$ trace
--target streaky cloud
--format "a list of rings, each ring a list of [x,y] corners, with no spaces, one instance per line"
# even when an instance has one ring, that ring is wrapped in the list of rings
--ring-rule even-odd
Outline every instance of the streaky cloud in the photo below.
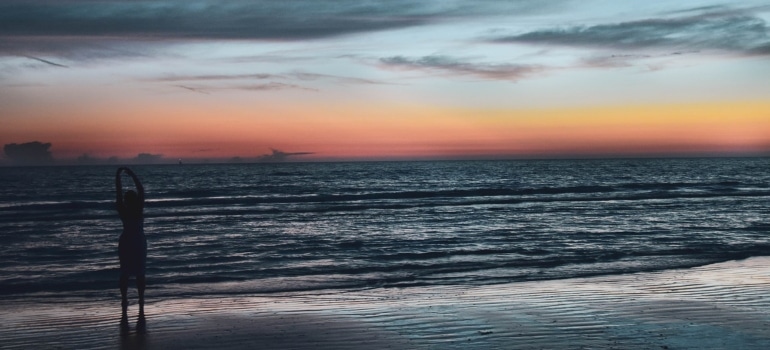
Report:
[[[430,9],[406,0],[384,3],[363,3],[359,1],[187,1],[63,1],[7,1],[0,4],[0,20],[3,36],[97,36],[233,39],[254,39],[287,40],[320,38],[346,34],[420,25],[426,22],[431,14]]]
[[[57,63],[44,59],[37,57],[26,55],[24,55],[24,57],[41,62],[52,66],[64,68],[68,68],[68,66]]]
[[[369,79],[354,77],[324,74],[317,73],[299,72],[294,72],[287,75],[293,78],[304,81],[325,80],[330,80],[338,83],[347,84],[381,85],[389,85],[393,84]]]
[[[484,79],[517,81],[531,76],[537,73],[544,71],[544,67],[539,65],[519,64],[513,64],[505,63],[501,64],[487,63],[477,63],[442,55],[430,55],[422,57],[414,58],[402,56],[394,56],[382,58],[378,61],[384,66],[400,69],[434,71],[444,74],[455,75],[469,75]]]
[[[286,0],[282,1],[260,0],[170,0],[160,1],[140,0],[130,1],[108,0],[7,0],[0,2],[0,53],[27,53],[36,55],[54,53],[61,56],[111,57],[118,56],[141,56],[146,54],[142,47],[123,49],[119,43],[162,43],[168,40],[231,40],[299,41],[321,39],[347,35],[421,26],[453,19],[475,17],[505,13],[519,15],[557,8],[568,0],[555,0],[546,2],[526,0],[503,2],[492,0],[416,1],[408,0],[371,1],[349,0]]]
[[[154,57],[168,45],[168,41],[155,37],[90,36],[73,36],[52,34],[48,35],[11,35],[2,31],[2,19],[0,19],[0,55],[18,56],[35,59],[44,56],[51,56],[62,57],[72,61],[89,61],[109,59],[140,58]],[[0,17],[2,17],[2,5],[0,5]]]
[[[700,53],[696,50],[694,51],[677,51],[653,55],[649,54],[623,54],[601,55],[596,55],[588,57],[582,59],[578,67],[599,68],[618,68],[638,66],[640,62],[649,61],[654,61],[646,64],[647,69],[651,71],[659,70],[667,66],[666,61],[660,61],[679,56]]]
[[[770,30],[763,19],[743,11],[731,10],[668,18],[654,18],[617,23],[588,26],[573,26],[561,28],[546,29],[495,38],[491,41],[501,43],[537,44],[579,47],[593,47],[617,49],[647,50],[717,50],[745,54],[767,54],[766,48],[770,43]]]
[[[218,81],[250,79],[262,80],[280,77],[272,74],[245,74],[219,75],[213,74],[211,75],[170,75],[144,79],[145,81],[162,82],[172,82],[195,81]]]
[[[313,1],[309,0],[279,1],[202,0],[198,1],[92,1],[84,0],[36,1],[10,1],[0,1],[0,55],[58,56],[80,61],[100,60],[107,58],[142,57],[167,46],[168,42],[226,40],[296,41],[321,39],[345,35],[424,25],[430,22],[430,14],[402,0],[397,4],[363,4],[357,1]]]
[[[325,74],[318,73],[300,72],[295,71],[287,74],[269,74],[265,73],[249,74],[219,74],[197,75],[170,75],[141,79],[142,81],[159,82],[183,82],[204,81],[208,82],[246,80],[266,80],[270,79],[287,80],[312,81],[321,80],[329,80],[340,83],[380,85],[387,83],[369,79],[354,77]]]
[[[184,89],[192,92],[204,94],[211,94],[202,88],[192,87],[184,85],[173,85],[176,87]]]
[[[293,89],[309,91],[319,91],[318,89],[306,87],[292,82],[324,81],[330,81],[341,84],[385,85],[389,83],[362,78],[296,71],[284,74],[267,74],[263,73],[251,74],[213,74],[191,75],[169,75],[139,79],[143,81],[162,83],[180,83],[172,86],[198,93],[207,94],[214,90],[231,90],[264,91]],[[263,81],[272,80],[265,83],[249,83],[249,81]]]
[[[616,54],[614,55],[610,55],[594,56],[585,58],[581,61],[588,67],[603,68],[610,68],[627,67],[632,65],[629,61],[651,58],[653,56],[647,55],[621,54]]]
[[[228,84],[213,86],[200,86],[178,85],[171,85],[174,87],[186,90],[191,92],[209,95],[217,91],[231,90],[254,91],[267,91],[292,90],[300,90],[317,92],[317,89],[310,88],[299,85],[279,82],[272,81],[267,83],[259,84]]]
[[[242,85],[232,87],[235,89],[251,91],[267,91],[280,90],[293,89],[309,91],[319,91],[316,89],[305,87],[299,85],[277,82],[269,82],[271,83],[260,84]]]

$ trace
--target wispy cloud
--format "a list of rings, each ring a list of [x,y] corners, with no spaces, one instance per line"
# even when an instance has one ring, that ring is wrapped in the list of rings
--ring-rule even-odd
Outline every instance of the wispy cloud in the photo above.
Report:
[[[360,84],[369,85],[390,84],[383,82],[362,78],[315,73],[295,71],[283,74],[268,74],[264,73],[246,74],[206,74],[192,75],[176,74],[140,79],[141,81],[159,83],[179,83],[172,86],[184,89],[193,92],[205,94],[210,94],[214,91],[223,90],[268,91],[294,89],[308,91],[319,91],[319,89],[303,86],[302,82],[312,82],[317,81],[326,82],[330,81],[339,84]],[[268,82],[258,82],[268,80]]]
[[[470,61],[443,55],[430,55],[426,56],[414,58],[400,56],[395,56],[382,58],[378,61],[384,66],[399,69],[433,71],[441,74],[473,76],[484,79],[517,81],[521,79],[530,77],[535,74],[543,71],[545,67],[537,65],[500,63],[490,63],[470,62]]]
[[[198,84],[193,86],[191,85],[172,85],[173,87],[183,89],[192,92],[209,95],[219,91],[233,90],[252,91],[271,91],[288,90],[319,91],[316,89],[294,84],[272,81],[271,82],[256,84],[236,84],[232,83],[222,84],[212,84],[206,85]]]
[[[344,76],[324,74],[303,72],[291,72],[288,76],[299,80],[306,81],[325,80],[332,81],[337,83],[346,84],[354,84],[375,85],[392,84],[375,80],[355,77]]]
[[[232,88],[237,89],[251,91],[269,91],[280,90],[293,89],[309,91],[319,91],[316,89],[310,88],[298,85],[278,82],[270,82],[263,84],[256,84],[235,86]]]
[[[204,94],[208,94],[210,93],[201,88],[192,87],[184,85],[174,85],[177,87],[193,92]]]
[[[259,80],[276,78],[281,76],[270,74],[234,74],[230,75],[218,74],[213,74],[209,75],[167,75],[145,79],[146,81],[163,82],[199,81],[221,81],[230,80],[253,79]]]
[[[700,51],[675,51],[675,52],[656,54],[622,54],[600,55],[595,55],[583,58],[574,66],[578,68],[618,68],[640,66],[644,67],[649,71],[655,71],[663,69],[676,64],[676,60],[679,56],[696,54]]]
[[[627,67],[632,65],[629,61],[652,58],[651,55],[618,54],[620,55],[609,55],[593,56],[582,59],[583,64],[589,67],[600,68],[610,68]]]
[[[64,68],[68,68],[68,66],[53,62],[52,61],[36,57],[27,55],[23,56],[25,57],[34,60],[53,66]]]
[[[719,50],[743,54],[768,54],[767,48],[770,47],[770,30],[764,20],[747,12],[732,10],[724,10],[670,18],[656,18],[609,24],[546,29],[495,38],[493,42],[555,45],[577,47],[593,47],[630,50]]]
[[[317,81],[322,80],[346,84],[370,84],[374,85],[387,83],[369,79],[346,76],[335,75],[307,72],[295,71],[284,74],[269,74],[265,73],[247,74],[227,74],[181,75],[167,75],[143,79],[143,81],[158,82],[186,82],[199,81],[221,82],[241,80],[266,80],[270,79],[275,80]]]

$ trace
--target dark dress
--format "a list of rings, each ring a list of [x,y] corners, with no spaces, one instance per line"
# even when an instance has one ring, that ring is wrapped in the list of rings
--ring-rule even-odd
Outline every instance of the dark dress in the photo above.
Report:
[[[118,210],[123,226],[123,231],[120,236],[119,241],[119,249],[120,269],[121,275],[130,276],[144,276],[146,264],[147,246],[143,228],[143,217],[141,210],[137,213],[130,210],[123,205],[119,205]]]

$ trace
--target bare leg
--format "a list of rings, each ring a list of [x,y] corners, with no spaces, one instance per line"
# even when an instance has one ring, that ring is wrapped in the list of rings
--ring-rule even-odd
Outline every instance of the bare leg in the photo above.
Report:
[[[127,313],[128,301],[127,297],[128,281],[128,275],[124,274],[120,274],[120,287],[121,297],[122,303],[121,303],[123,315]]]
[[[144,275],[140,275],[138,276],[137,277],[137,286],[139,297],[140,313],[143,314],[144,312],[144,297],[146,285],[146,280]]]

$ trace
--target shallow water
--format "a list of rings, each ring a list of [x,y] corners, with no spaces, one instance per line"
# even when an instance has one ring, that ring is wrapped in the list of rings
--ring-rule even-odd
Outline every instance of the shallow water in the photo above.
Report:
[[[229,294],[405,286],[472,285],[622,273],[692,266],[770,253],[770,179],[768,158],[723,158],[715,159],[681,159],[321,163],[198,165],[160,165],[132,167],[146,185],[147,201],[145,226],[148,242],[148,278],[154,296]],[[122,227],[114,209],[114,166],[84,166],[74,167],[0,168],[0,281],[2,297],[76,295],[91,298],[110,298],[117,292],[117,239]]]
[[[282,349],[513,349],[766,349],[770,348],[770,300],[766,297],[770,288],[770,257],[758,257],[692,268],[646,273],[487,285],[460,285],[317,292],[293,292],[247,296],[150,299],[144,316],[140,316],[133,304],[126,319],[121,319],[116,300],[83,301],[68,303],[42,303],[38,300],[0,304],[0,342],[4,349],[57,348],[70,349],[248,349],[259,348]]]

